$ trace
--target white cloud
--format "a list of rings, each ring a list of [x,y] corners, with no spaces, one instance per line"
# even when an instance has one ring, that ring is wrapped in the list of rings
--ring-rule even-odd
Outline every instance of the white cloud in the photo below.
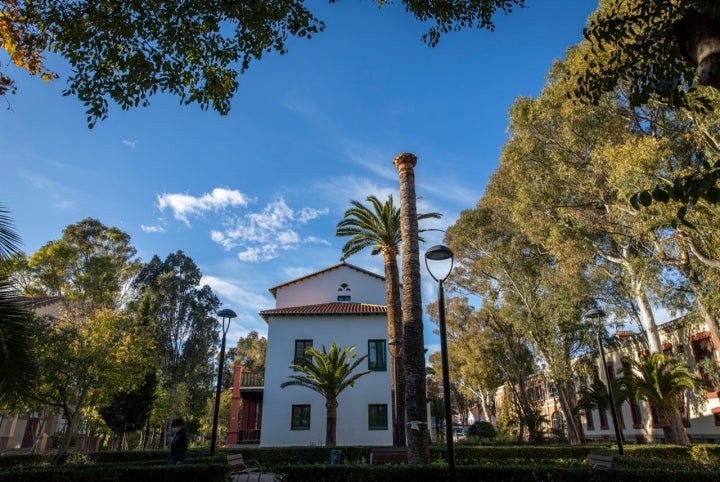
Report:
[[[154,226],[145,225],[141,225],[141,229],[143,232],[152,233],[160,233],[165,232],[165,229],[161,226],[154,225]]]
[[[261,212],[251,212],[227,221],[229,227],[222,231],[214,229],[211,233],[211,239],[228,250],[235,248],[242,248],[237,257],[242,261],[251,262],[258,262],[267,261],[278,257],[280,252],[297,249],[301,245],[306,243],[323,244],[330,244],[314,237],[303,238],[298,229],[312,220],[329,213],[328,209],[317,209],[306,207],[296,210],[287,205],[284,198],[269,203]]]
[[[209,211],[216,211],[233,206],[247,206],[250,201],[249,198],[239,191],[222,188],[214,188],[211,193],[206,193],[199,197],[192,196],[187,194],[176,194],[168,193],[157,196],[158,200],[158,207],[162,212],[167,208],[171,209],[174,217],[189,226],[190,224],[188,216],[200,216]]]
[[[123,139],[122,142],[123,144],[132,149],[136,148],[137,142],[136,140],[127,140]]]

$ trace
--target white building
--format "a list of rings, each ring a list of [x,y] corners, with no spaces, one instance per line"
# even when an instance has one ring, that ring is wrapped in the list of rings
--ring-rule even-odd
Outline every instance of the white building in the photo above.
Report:
[[[357,356],[370,355],[357,369],[371,369],[371,373],[360,378],[353,387],[347,389],[338,397],[337,422],[337,445],[392,445],[391,367],[387,343],[387,315],[384,277],[346,263],[341,263],[269,289],[276,301],[276,308],[259,312],[268,324],[268,337],[260,446],[293,446],[324,445],[326,430],[326,411],[324,397],[304,387],[292,386],[281,389],[279,385],[294,373],[289,367],[297,357],[302,357],[307,346],[329,349],[333,342],[339,346],[354,345]]]

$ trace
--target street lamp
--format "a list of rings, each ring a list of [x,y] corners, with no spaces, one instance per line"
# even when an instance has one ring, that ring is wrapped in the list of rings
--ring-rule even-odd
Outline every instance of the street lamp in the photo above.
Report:
[[[392,359],[392,386],[394,387],[392,395],[393,395],[393,446],[399,446],[400,434],[399,436],[397,395],[397,362],[396,358],[399,356],[402,349],[402,345],[401,341],[395,338],[388,340],[389,351]]]
[[[223,309],[216,314],[222,319],[222,327],[223,333],[219,363],[215,405],[214,410],[210,453],[211,457],[215,455],[215,451],[217,436],[217,430],[219,411],[221,389],[225,350],[226,338],[227,332],[229,328],[231,319],[237,317],[237,315],[232,309]]]
[[[605,377],[607,386],[607,392],[611,415],[614,426],[616,440],[618,447],[618,452],[621,457],[624,453],[621,433],[614,401],[612,390],[611,381],[606,362],[605,354],[601,336],[602,328],[602,320],[606,315],[602,309],[594,308],[585,313],[585,318],[589,320],[595,331]]]
[[[445,307],[443,283],[451,272],[453,264],[453,252],[445,245],[436,245],[429,248],[425,253],[425,264],[430,275],[438,284],[438,302],[439,324],[443,385],[443,392],[446,430],[447,458],[449,470],[449,481],[455,481],[455,470],[453,429],[450,400],[449,369],[448,365],[447,340],[445,317]],[[436,276],[430,268],[430,264],[436,267],[443,276]]]

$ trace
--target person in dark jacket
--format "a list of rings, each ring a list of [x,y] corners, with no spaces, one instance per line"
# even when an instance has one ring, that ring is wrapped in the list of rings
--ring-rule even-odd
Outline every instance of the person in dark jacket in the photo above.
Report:
[[[183,464],[189,441],[182,418],[177,418],[171,421],[171,428],[174,434],[170,445],[170,453],[168,457],[168,464]]]

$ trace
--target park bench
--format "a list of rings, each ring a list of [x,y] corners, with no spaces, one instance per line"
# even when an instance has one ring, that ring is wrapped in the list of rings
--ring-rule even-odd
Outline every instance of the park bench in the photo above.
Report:
[[[591,468],[613,468],[613,455],[595,454],[588,454],[587,463]]]
[[[370,465],[384,463],[407,463],[407,448],[403,447],[373,447],[370,451],[370,457],[369,461]]]
[[[257,473],[259,482],[262,475],[262,469],[258,461],[254,459],[248,460],[246,461],[241,453],[236,454],[227,455],[227,462],[230,466],[229,478],[234,482],[238,482],[237,481],[241,475],[246,475],[245,480],[249,481],[251,474]]]

